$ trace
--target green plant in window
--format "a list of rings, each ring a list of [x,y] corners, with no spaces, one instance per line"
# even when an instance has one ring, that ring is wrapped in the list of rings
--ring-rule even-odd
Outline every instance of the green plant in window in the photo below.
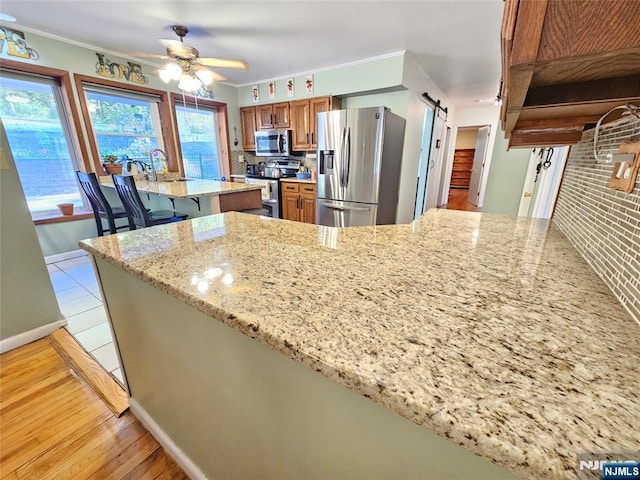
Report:
[[[117,155],[113,154],[107,154],[103,156],[103,163],[112,164],[118,163],[119,162],[119,158]]]

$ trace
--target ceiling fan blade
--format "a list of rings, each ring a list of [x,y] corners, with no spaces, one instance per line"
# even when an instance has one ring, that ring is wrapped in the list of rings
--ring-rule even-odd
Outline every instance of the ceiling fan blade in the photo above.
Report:
[[[212,71],[213,73],[214,80],[220,82],[227,80],[227,78],[220,74],[214,71]]]
[[[151,58],[165,60],[170,58],[166,55],[162,54],[158,54],[139,52],[127,52],[127,55],[134,57],[147,58]]]
[[[245,70],[248,69],[248,65],[244,60],[229,59],[206,57],[200,57],[195,60],[200,64],[213,67],[222,68],[241,69]]]

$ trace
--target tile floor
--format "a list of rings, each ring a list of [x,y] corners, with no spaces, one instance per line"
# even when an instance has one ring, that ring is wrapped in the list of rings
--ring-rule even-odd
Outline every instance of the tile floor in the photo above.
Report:
[[[116,352],[96,277],[89,255],[84,250],[77,250],[71,252],[45,257],[48,270],[60,308],[68,323],[67,330],[94,358],[106,371],[110,373],[122,384],[123,380],[117,359]]]

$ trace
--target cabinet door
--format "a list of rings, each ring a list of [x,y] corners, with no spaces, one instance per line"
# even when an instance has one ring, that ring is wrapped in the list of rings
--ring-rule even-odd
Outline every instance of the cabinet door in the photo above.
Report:
[[[274,129],[274,124],[273,109],[271,104],[267,105],[255,106],[256,110],[257,130],[269,129]]]
[[[316,223],[316,199],[315,195],[311,196],[305,195],[301,195],[300,198],[301,207],[300,212],[300,219],[302,222],[314,224]]]
[[[273,124],[274,128],[289,128],[290,124],[289,113],[290,109],[288,101],[283,103],[272,104],[273,116]]]
[[[309,100],[300,100],[290,102],[291,110],[292,144],[293,142],[292,150],[309,150],[310,146],[309,123]]]
[[[282,197],[282,218],[287,220],[298,221],[300,220],[299,215],[299,211],[298,207],[300,198],[299,194],[295,194],[283,192]]]
[[[317,135],[316,114],[322,112],[329,111],[331,106],[330,103],[330,97],[320,97],[310,100],[310,110],[309,129],[308,131],[310,135],[309,144],[310,149],[316,149]]]
[[[255,150],[255,142],[256,120],[256,112],[255,107],[244,107],[240,109],[241,121],[242,141],[244,150]]]

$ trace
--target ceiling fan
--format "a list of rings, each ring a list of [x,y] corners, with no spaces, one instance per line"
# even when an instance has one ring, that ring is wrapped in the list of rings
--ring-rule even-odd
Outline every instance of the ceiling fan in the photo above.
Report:
[[[214,81],[222,81],[227,78],[207,67],[239,69],[247,70],[248,65],[244,60],[207,57],[200,57],[199,52],[196,48],[184,42],[184,37],[190,32],[186,26],[173,25],[172,29],[179,39],[161,39],[160,41],[166,48],[166,55],[148,54],[143,55],[152,58],[158,58],[170,61],[158,71],[160,78],[166,83],[172,80],[179,80],[178,87],[185,91],[194,92],[200,89],[203,85],[208,89]]]

